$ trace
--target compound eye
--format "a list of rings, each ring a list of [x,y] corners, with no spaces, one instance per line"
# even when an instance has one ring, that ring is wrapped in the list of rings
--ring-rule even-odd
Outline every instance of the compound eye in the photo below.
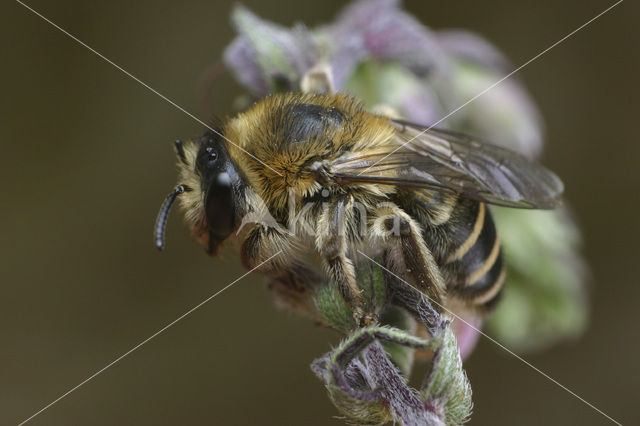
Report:
[[[210,146],[205,149],[205,150],[207,154],[207,158],[209,162],[214,162],[216,161],[218,157],[218,153],[216,151],[213,147]]]

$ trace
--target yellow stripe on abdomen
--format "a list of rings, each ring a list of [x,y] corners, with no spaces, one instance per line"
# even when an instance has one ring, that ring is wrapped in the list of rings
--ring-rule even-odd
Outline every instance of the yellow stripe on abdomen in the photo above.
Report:
[[[463,244],[458,247],[447,259],[445,263],[451,263],[459,260],[474,246],[477,241],[479,236],[482,232],[485,220],[486,208],[485,203],[479,203],[478,210],[475,221],[474,226],[471,232]]]
[[[492,300],[496,297],[502,288],[506,279],[506,269],[503,268],[499,276],[492,285],[490,289],[486,290],[486,292],[473,299],[473,304],[477,306],[479,305],[483,305]]]
[[[466,287],[472,286],[490,270],[493,266],[500,253],[500,238],[496,235],[492,249],[488,256],[482,265],[477,269],[472,272],[468,277],[465,284]]]

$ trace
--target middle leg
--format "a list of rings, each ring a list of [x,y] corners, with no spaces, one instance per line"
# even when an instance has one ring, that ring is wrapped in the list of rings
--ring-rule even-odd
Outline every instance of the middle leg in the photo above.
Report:
[[[322,257],[329,277],[338,287],[344,300],[353,311],[354,318],[360,326],[369,325],[373,320],[373,316],[364,312],[363,297],[357,284],[354,264],[349,257],[356,235],[353,231],[354,224],[353,199],[349,196],[342,196],[327,204],[320,215],[316,227],[316,247]]]

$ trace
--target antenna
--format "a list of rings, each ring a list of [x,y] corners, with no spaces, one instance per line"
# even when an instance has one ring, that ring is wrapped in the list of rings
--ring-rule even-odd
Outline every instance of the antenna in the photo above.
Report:
[[[156,220],[154,230],[154,234],[155,244],[158,249],[162,251],[164,248],[164,236],[168,217],[171,207],[177,196],[189,190],[190,190],[185,184],[179,184],[166,198],[161,207]]]

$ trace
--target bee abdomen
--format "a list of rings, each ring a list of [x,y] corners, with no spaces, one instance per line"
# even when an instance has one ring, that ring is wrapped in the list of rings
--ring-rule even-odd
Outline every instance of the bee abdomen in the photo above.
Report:
[[[501,293],[506,276],[500,242],[493,220],[489,211],[483,203],[479,203],[474,224],[465,240],[456,247],[452,247],[444,263],[443,268],[449,277],[449,292],[474,307],[482,309],[490,309],[495,305]]]

